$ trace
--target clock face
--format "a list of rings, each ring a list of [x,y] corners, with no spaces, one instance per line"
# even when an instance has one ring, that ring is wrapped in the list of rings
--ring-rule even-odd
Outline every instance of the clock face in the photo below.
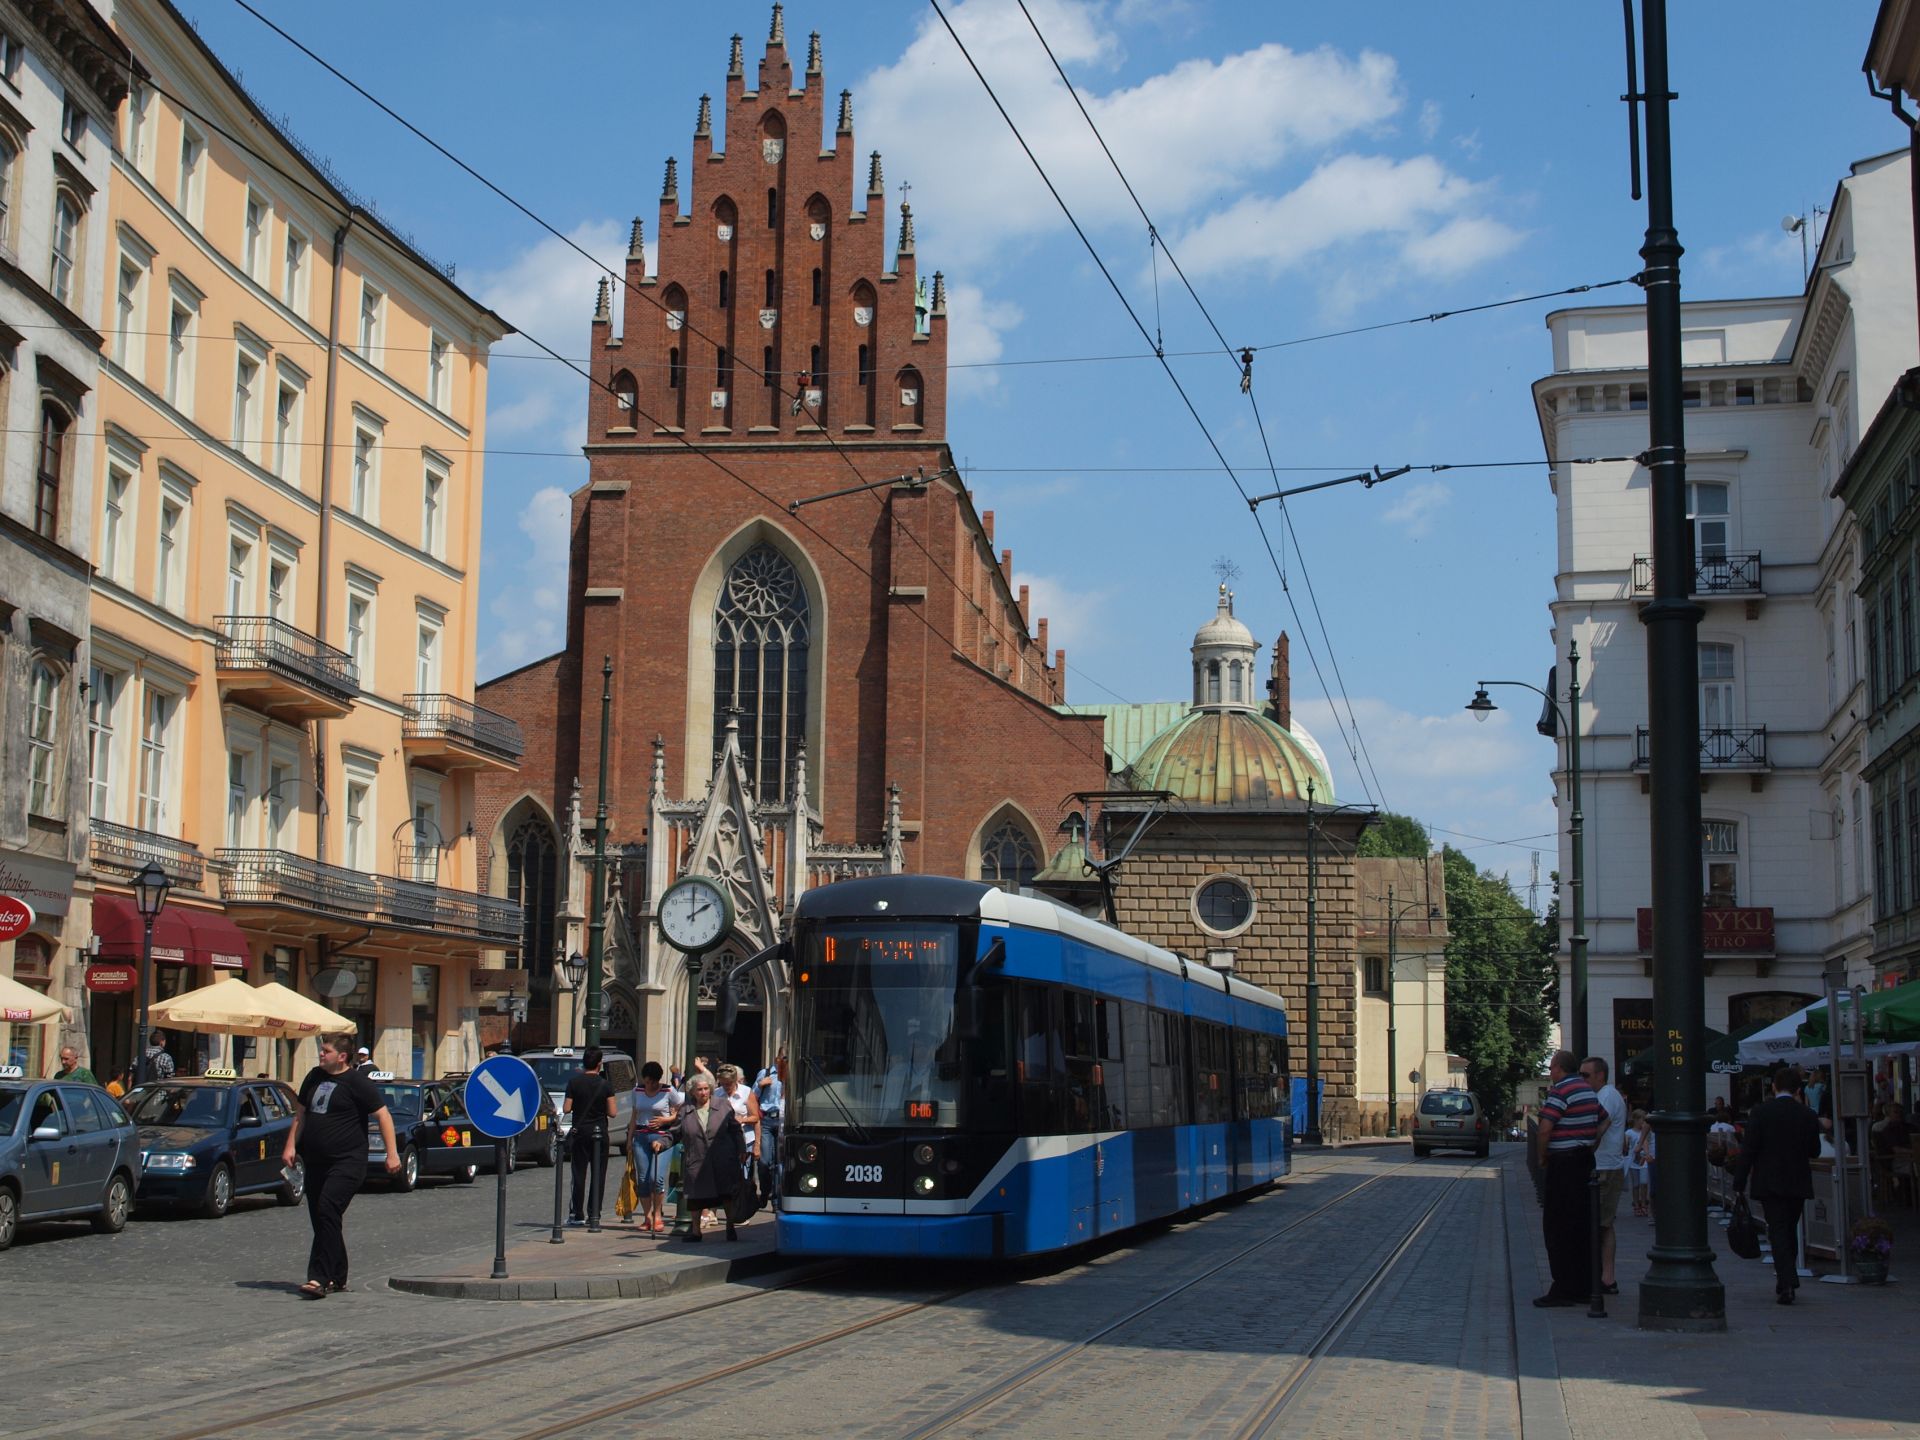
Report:
[[[723,938],[731,924],[730,908],[723,892],[709,880],[689,877],[670,887],[662,899],[659,916],[663,932],[670,943],[683,951],[696,952],[711,948]]]

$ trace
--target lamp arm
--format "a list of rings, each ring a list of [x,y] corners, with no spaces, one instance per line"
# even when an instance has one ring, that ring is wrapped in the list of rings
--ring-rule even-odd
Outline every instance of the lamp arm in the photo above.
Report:
[[[1489,686],[1505,686],[1526,689],[1540,696],[1553,706],[1563,724],[1568,723],[1568,714],[1562,707],[1561,699],[1550,694],[1540,687],[1527,682],[1507,680],[1481,680],[1476,683],[1483,689]]]

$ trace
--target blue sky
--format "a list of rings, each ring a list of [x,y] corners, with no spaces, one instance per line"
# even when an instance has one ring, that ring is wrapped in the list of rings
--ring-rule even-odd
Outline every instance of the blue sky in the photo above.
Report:
[[[953,373],[948,438],[1069,660],[1071,700],[1181,698],[1192,631],[1210,612],[1216,558],[1237,564],[1238,612],[1264,643],[1292,631],[1295,705],[1331,757],[1342,800],[1380,799],[1524,882],[1532,850],[1553,867],[1552,751],[1524,702],[1478,727],[1460,710],[1479,676],[1542,680],[1548,665],[1554,510],[1543,467],[1454,471],[1305,496],[1267,517],[1299,619],[1240,499],[1165,374],[1152,359],[1014,366],[990,362],[1143,354],[1140,335],[1038,181],[929,7],[802,0],[785,17],[797,64],[810,29],[822,32],[827,86],[854,90],[857,149],[884,151],[891,209],[911,181],[921,267],[949,275]],[[1627,191],[1622,17],[1612,4],[1207,4],[1165,0],[1028,0],[1163,237],[1230,342],[1256,345],[1634,274],[1645,219]],[[665,156],[687,156],[699,94],[723,95],[728,35],[742,32],[751,68],[766,37],[770,5],[291,4],[257,0],[262,9],[595,254],[618,263],[632,215],[654,217]],[[1779,219],[1827,201],[1848,162],[1904,144],[1904,132],[1860,75],[1873,3],[1672,6],[1677,204],[1688,298],[1797,293],[1801,250]],[[1539,459],[1528,387],[1551,359],[1542,318],[1558,300],[1273,351],[1255,361],[1255,385],[1275,465],[1332,469]],[[508,320],[567,355],[584,355],[596,270],[379,114],[228,0],[182,0],[210,43],[314,148]],[[558,647],[567,493],[583,482],[585,381],[510,337],[492,368],[480,651],[483,677]],[[1138,312],[1171,350],[1207,350],[1213,334],[1161,259],[1157,309],[1147,233],[1012,0],[962,0],[948,12]],[[1325,476],[1271,474],[1234,366],[1217,352],[1173,362],[1208,427],[1253,493]],[[1334,712],[1354,719],[1371,765],[1359,774]]]

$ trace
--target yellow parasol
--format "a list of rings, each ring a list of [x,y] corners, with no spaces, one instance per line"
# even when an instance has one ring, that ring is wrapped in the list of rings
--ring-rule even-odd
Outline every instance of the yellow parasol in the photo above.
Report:
[[[258,987],[256,992],[271,1004],[272,1012],[286,1023],[287,1037],[335,1032],[352,1032],[357,1028],[354,1021],[276,982],[269,982]]]
[[[17,1024],[43,1024],[55,1021],[71,1021],[73,1017],[69,1007],[6,976],[0,976],[0,1023]]]
[[[182,993],[151,1006],[152,1023],[171,1028],[205,1033],[295,1039],[313,1035],[327,1029],[352,1028],[348,1021],[275,983],[255,987],[231,976],[207,987]]]

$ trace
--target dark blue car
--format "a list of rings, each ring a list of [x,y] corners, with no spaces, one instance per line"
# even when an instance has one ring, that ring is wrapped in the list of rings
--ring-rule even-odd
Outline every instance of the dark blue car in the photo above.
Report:
[[[224,1216],[237,1196],[270,1192],[284,1205],[296,1205],[304,1195],[304,1172],[297,1158],[290,1174],[282,1171],[282,1157],[295,1112],[296,1096],[286,1085],[267,1079],[244,1080],[230,1072],[214,1071],[203,1077],[172,1079],[135,1088],[123,1102],[135,1121],[144,1167],[136,1201],[189,1207],[212,1219]]]

